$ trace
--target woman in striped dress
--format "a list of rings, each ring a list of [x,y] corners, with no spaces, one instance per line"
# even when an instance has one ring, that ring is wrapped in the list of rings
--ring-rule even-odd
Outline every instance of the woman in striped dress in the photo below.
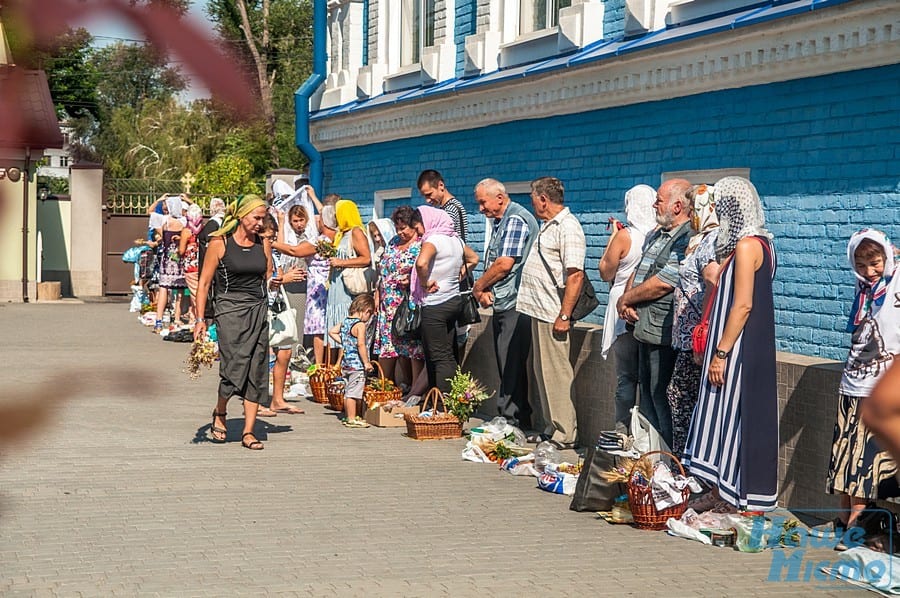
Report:
[[[694,411],[685,451],[685,464],[693,475],[711,485],[720,498],[737,509],[762,511],[775,509],[777,498],[778,449],[778,412],[776,378],[774,313],[772,285],[776,264],[770,233],[764,228],[765,220],[757,191],[751,182],[741,177],[727,177],[716,183],[716,210],[720,223],[716,247],[717,258],[723,262],[715,303],[710,316],[708,340],[702,370],[699,401]]]

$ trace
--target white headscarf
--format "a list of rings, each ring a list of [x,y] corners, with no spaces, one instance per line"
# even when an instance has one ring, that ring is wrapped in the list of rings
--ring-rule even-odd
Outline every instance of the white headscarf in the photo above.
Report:
[[[848,263],[857,280],[857,291],[851,311],[848,326],[848,331],[852,331],[858,326],[869,311],[882,305],[885,299],[886,289],[894,274],[895,265],[894,248],[889,239],[883,232],[873,229],[863,229],[853,234],[849,241],[847,251]],[[884,272],[880,280],[874,283],[858,273],[856,269],[855,251],[864,239],[869,239],[880,245],[885,255]]]
[[[708,233],[719,226],[719,222],[715,210],[715,187],[701,184],[695,187],[693,191],[693,204],[691,214],[692,225],[697,232],[690,240],[685,253],[689,255],[693,253]]]
[[[656,200],[656,191],[649,185],[641,184],[633,187],[626,192],[625,197],[625,204],[626,222],[640,232],[646,237],[657,225],[656,215],[653,205]]]
[[[715,209],[720,225],[716,245],[716,256],[720,262],[733,252],[739,240],[748,236],[762,236],[772,240],[772,234],[765,229],[765,218],[756,188],[750,181],[742,177],[730,176],[718,181],[715,186]]]

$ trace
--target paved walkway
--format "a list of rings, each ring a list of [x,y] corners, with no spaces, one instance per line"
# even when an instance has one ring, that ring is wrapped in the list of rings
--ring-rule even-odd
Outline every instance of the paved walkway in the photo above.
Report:
[[[141,326],[123,304],[4,305],[0,305],[0,369],[3,373],[5,402],[24,396],[55,373],[65,372],[65,378],[41,389],[40,399],[53,407],[53,419],[26,442],[3,446],[0,458],[0,594],[17,596],[142,595],[179,596],[271,595],[408,596],[628,596],[807,595],[814,591],[838,597],[858,593],[848,586],[817,582],[766,582],[774,553],[744,554],[598,521],[593,514],[568,511],[569,498],[538,491],[532,478],[515,478],[491,466],[460,461],[461,440],[418,443],[402,436],[400,429],[345,430],[323,407],[305,402],[308,415],[275,417],[259,427],[266,449],[256,453],[240,448],[240,406],[229,407],[229,445],[216,445],[203,440],[216,389],[214,371],[193,383],[181,370],[188,345],[163,342]],[[124,387],[115,387],[122,370],[147,370],[149,382],[129,376]],[[835,558],[833,552],[821,550],[804,556],[803,576],[809,561]],[[88,390],[64,402],[73,381]]]

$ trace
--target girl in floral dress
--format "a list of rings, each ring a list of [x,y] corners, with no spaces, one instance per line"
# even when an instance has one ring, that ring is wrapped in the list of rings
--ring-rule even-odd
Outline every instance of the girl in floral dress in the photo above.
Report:
[[[394,211],[392,218],[396,231],[396,236],[387,243],[382,257],[379,263],[379,306],[375,340],[375,352],[387,378],[394,379],[394,372],[399,359],[410,360],[412,369],[412,380],[416,380],[424,367],[424,354],[420,340],[398,339],[392,338],[391,325],[398,307],[403,300],[407,298],[411,271],[420,252],[421,244],[411,222],[414,211],[410,206],[402,206]]]
[[[325,363],[325,345],[324,336],[326,331],[325,316],[327,297],[326,283],[330,269],[330,258],[317,253],[311,257],[307,258],[307,299],[304,324],[304,334],[313,337],[314,357],[317,364]],[[325,218],[321,218],[321,233],[316,240],[316,243],[333,243],[335,232],[335,228],[329,228]],[[331,211],[333,219],[333,206],[327,206]]]

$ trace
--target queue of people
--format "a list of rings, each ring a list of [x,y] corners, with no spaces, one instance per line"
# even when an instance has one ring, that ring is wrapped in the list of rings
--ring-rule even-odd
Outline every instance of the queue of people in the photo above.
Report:
[[[256,450],[264,447],[252,432],[255,417],[304,412],[286,401],[283,384],[294,346],[269,347],[266,341],[268,292],[283,286],[289,304],[302,314],[300,328],[317,364],[329,361],[342,349],[347,388],[345,426],[366,427],[360,416],[361,382],[375,360],[410,399],[435,386],[443,392],[460,361],[462,284],[480,259],[466,243],[469,216],[436,170],[425,170],[416,183],[427,205],[398,207],[389,217],[364,223],[356,203],[331,193],[320,202],[311,187],[303,187],[310,202],[281,211],[257,196],[246,196],[229,205],[211,202],[212,218],[203,226],[188,198],[162,198],[152,205],[148,243],[157,259],[147,278],[156,288],[159,320],[173,289],[191,288],[188,314],[200,339],[214,320],[221,353],[220,385],[210,428],[211,440],[224,442],[226,404],[231,397],[244,400],[243,446]],[[773,281],[778,260],[755,186],[743,177],[726,177],[711,185],[695,185],[684,179],[667,180],[657,189],[639,184],[625,193],[625,223],[610,217],[610,236],[598,265],[600,278],[610,284],[601,353],[616,360],[615,423],[618,432],[628,431],[634,406],[709,493],[692,503],[696,510],[713,507],[765,511],[777,505],[778,436]],[[530,207],[512,201],[502,182],[487,177],[472,190],[480,212],[488,219],[482,271],[470,291],[482,309],[490,309],[498,379],[496,414],[529,431],[528,442],[548,441],[561,450],[594,441],[579,436],[573,396],[574,372],[569,358],[573,313],[585,280],[586,237],[578,218],[566,205],[564,183],[551,176],[532,181]],[[862,421],[863,402],[900,347],[897,307],[884,298],[896,284],[894,249],[883,233],[869,229],[852,237],[847,255],[859,281],[850,327],[854,341],[842,381],[828,491],[842,495],[846,512],[835,524],[850,525],[897,468]],[[421,326],[417,338],[396,336],[391,324],[405,301],[421,310]],[[272,394],[266,386],[269,353],[275,356]],[[536,384],[529,393],[529,369]]]

